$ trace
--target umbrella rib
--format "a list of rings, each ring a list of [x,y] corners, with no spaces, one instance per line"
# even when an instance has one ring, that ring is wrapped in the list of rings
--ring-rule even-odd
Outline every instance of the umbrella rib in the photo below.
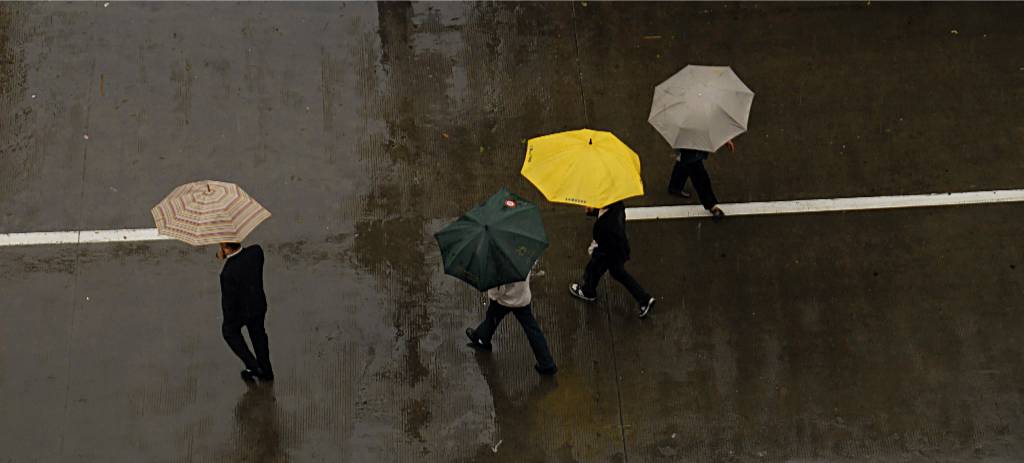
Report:
[[[560,161],[564,158],[568,158],[571,163],[565,170],[572,171],[578,163],[578,159],[572,157],[572,148],[562,149],[551,155],[547,156],[537,161],[537,165],[536,169],[540,170],[542,166],[556,163]],[[535,181],[527,175],[527,178],[537,189],[543,193],[548,200],[558,200],[559,192],[562,188],[555,188],[556,191],[550,193],[540,184],[540,178]]]
[[[484,290],[497,286],[491,281],[484,282],[483,278],[485,274],[492,277],[496,274],[497,267],[493,261],[494,257],[494,251],[497,247],[493,239],[485,233],[481,233],[481,235],[471,262],[475,262],[480,269],[478,285],[480,285],[479,289]]]
[[[521,241],[523,240],[530,241],[539,246],[539,253],[543,253],[544,250],[548,248],[549,244],[546,238],[539,238],[525,233],[517,232],[513,233],[513,232],[504,231],[496,232],[492,230],[492,233],[496,235],[500,233],[513,235]],[[508,242],[514,242],[516,239],[507,239]],[[499,240],[494,240],[492,241],[496,242]]]
[[[674,107],[687,103],[680,98],[674,98],[670,103],[662,107],[658,112],[653,114],[649,116],[649,121],[655,119]]]
[[[557,159],[568,158],[570,164],[566,167],[565,172],[575,172],[580,162],[580,156],[571,156],[571,149],[565,149],[556,154],[557,155],[550,160],[553,164],[557,156]],[[565,185],[564,181],[560,183],[559,188],[557,188],[559,194],[555,195],[556,197],[561,195]],[[566,176],[566,178],[575,178],[579,176]]]
[[[744,129],[744,127],[727,111],[719,105],[715,105],[715,107],[718,111],[726,116],[733,124],[737,128]]]
[[[519,268],[516,264],[514,259],[506,253],[504,249],[496,244],[496,240],[489,240],[488,246],[490,251],[490,254],[495,257],[501,257],[503,261],[502,264],[514,269],[518,273],[522,273],[523,269]]]
[[[613,156],[614,152],[606,151],[604,147],[595,145],[594,151],[600,151],[604,156],[598,155],[599,161],[606,172],[614,172],[618,170],[611,167],[606,156]],[[612,185],[606,183],[601,186],[601,196],[605,197],[610,196],[609,190],[613,190]],[[605,176],[610,178],[613,176]]]
[[[480,234],[478,233],[471,238],[467,239],[458,240],[454,248],[449,255],[454,257],[460,255],[470,244],[475,242],[480,239]],[[450,229],[446,232],[453,233],[459,231],[458,229]]]

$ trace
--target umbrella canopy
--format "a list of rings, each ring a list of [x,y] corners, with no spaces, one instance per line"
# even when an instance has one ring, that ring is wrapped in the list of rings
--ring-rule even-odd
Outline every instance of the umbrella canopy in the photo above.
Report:
[[[434,235],[440,247],[446,273],[462,280],[482,291],[504,284],[525,280],[534,264],[548,245],[538,207],[503,188],[499,192]]]
[[[529,139],[526,156],[521,172],[549,201],[599,208],[630,197],[642,196],[644,192],[640,172],[640,161],[637,154],[610,132],[583,129],[548,135]]]
[[[229,183],[207,180],[186,184],[178,187],[151,210],[159,233],[185,242],[195,246],[227,242],[241,242],[259,224],[271,216],[269,212],[236,185]]]
[[[713,152],[734,137],[745,132],[754,95],[729,67],[688,65],[655,88],[649,121],[673,148],[684,148]]]

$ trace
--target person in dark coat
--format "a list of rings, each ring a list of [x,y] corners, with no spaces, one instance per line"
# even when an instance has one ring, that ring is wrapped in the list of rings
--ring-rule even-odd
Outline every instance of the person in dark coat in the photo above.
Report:
[[[687,198],[691,196],[684,191],[687,179],[691,179],[695,190],[704,208],[710,212],[715,220],[723,219],[725,215],[718,205],[718,201],[713,191],[710,178],[702,162],[707,159],[710,153],[691,149],[677,149],[677,159],[670,178],[668,189],[670,194]],[[735,144],[730,140],[726,144],[731,151],[735,151]]]
[[[607,272],[627,289],[639,305],[639,318],[646,317],[656,301],[623,267],[630,258],[630,248],[625,228],[625,205],[620,201],[599,210],[587,207],[587,215],[598,217],[593,229],[593,241],[589,250],[591,258],[585,269],[582,283],[573,283],[570,287],[570,292],[573,296],[589,302],[596,300],[596,290],[602,276]]]
[[[242,361],[245,367],[241,373],[242,379],[248,382],[257,379],[264,381],[272,381],[274,377],[269,355],[268,337],[264,327],[267,305],[263,284],[264,252],[258,244],[243,249],[239,243],[221,243],[218,258],[226,260],[220,275],[223,315],[222,334],[229,347]],[[255,356],[250,350],[241,332],[242,326],[247,329]]]

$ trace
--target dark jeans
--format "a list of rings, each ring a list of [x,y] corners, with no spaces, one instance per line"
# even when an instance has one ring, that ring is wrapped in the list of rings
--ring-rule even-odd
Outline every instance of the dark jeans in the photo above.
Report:
[[[693,162],[685,164],[677,160],[671,174],[669,185],[669,190],[674,191],[682,191],[685,186],[687,179],[691,179],[697,194],[704,208],[709,210],[719,203],[712,189],[710,178],[704,166],[702,161]]]
[[[262,369],[266,373],[272,372],[269,356],[269,349],[268,338],[264,326],[264,321],[266,314],[266,308],[261,310],[250,312],[243,309],[236,312],[224,312],[224,320],[222,326],[222,334],[229,347],[243,362],[246,368],[252,370]],[[243,326],[247,328],[255,355],[250,350],[241,332]]]
[[[586,297],[596,297],[596,289],[603,275],[607,272],[627,289],[640,305],[647,304],[651,297],[631,275],[624,268],[625,262],[618,258],[611,257],[603,253],[597,248],[593,252],[584,272],[582,291]]]
[[[475,330],[475,334],[485,343],[489,343],[502,319],[511,312],[524,330],[540,368],[547,369],[554,367],[555,363],[551,355],[544,335],[532,313],[530,304],[519,308],[512,308],[506,307],[492,300],[488,308],[484,319]]]

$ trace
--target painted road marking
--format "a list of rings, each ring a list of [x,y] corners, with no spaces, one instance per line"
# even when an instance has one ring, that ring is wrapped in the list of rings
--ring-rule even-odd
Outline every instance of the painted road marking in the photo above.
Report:
[[[1016,202],[1024,202],[1024,189],[893,196],[860,197],[720,204],[729,216],[766,215],[888,209],[901,208],[947,206]],[[158,234],[156,228],[142,229],[99,230],[15,233],[0,234],[0,247],[42,245],[157,241],[173,239]],[[706,218],[711,216],[699,205],[635,207],[626,209],[627,221],[697,218]]]
[[[173,239],[158,234],[156,228],[148,229],[98,230],[51,232],[37,232],[0,234],[0,247],[9,246],[19,246],[65,244],[77,244],[123,242],[157,241]]]
[[[927,207],[1016,202],[1024,202],[1024,189],[1002,190],[950,193],[892,196],[859,197],[740,203],[728,204],[724,203],[719,206],[729,216],[792,214],[843,211],[853,211],[921,207]],[[684,206],[663,206],[627,208],[626,213],[627,220],[651,220],[693,218],[707,218],[711,215],[699,205],[688,205]]]

